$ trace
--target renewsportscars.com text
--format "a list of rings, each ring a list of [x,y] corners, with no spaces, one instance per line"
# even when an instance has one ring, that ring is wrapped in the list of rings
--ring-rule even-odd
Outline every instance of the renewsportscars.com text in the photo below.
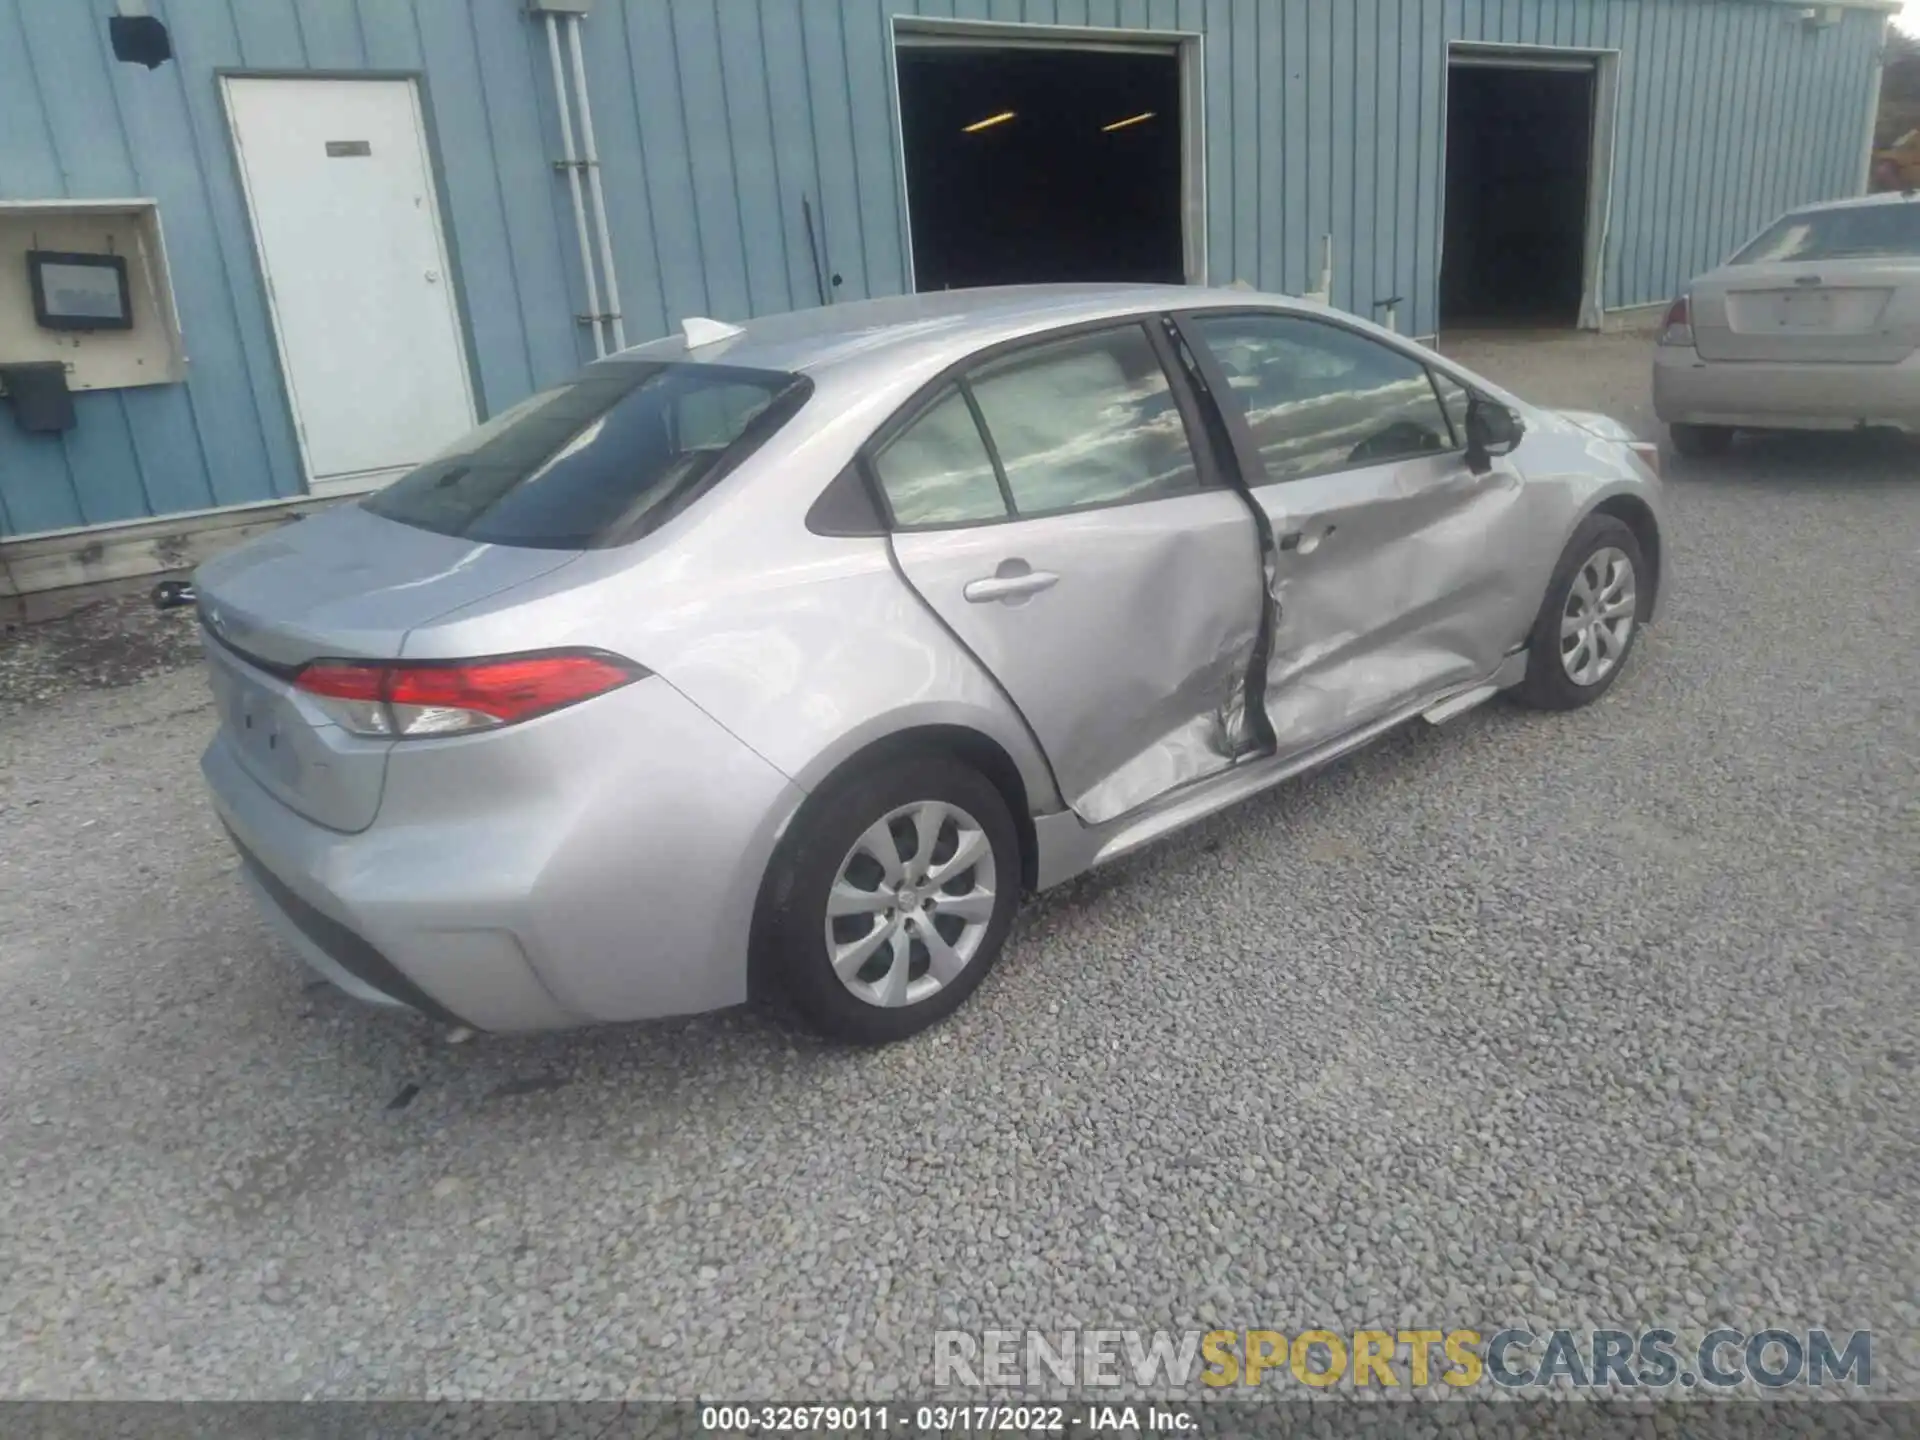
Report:
[[[1177,1332],[1125,1330],[936,1332],[934,1346],[935,1387],[1094,1390],[1120,1387],[1184,1389],[1197,1384],[1217,1390],[1272,1385],[1401,1388],[1498,1386],[1504,1389],[1729,1389],[1749,1383],[1765,1388],[1846,1386],[1862,1391],[1872,1384],[1872,1334],[1863,1330],[1837,1336],[1819,1328],[1807,1331],[1718,1329],[1684,1339],[1674,1331],[1478,1329],[1454,1328],[1352,1331],[1251,1329]]]

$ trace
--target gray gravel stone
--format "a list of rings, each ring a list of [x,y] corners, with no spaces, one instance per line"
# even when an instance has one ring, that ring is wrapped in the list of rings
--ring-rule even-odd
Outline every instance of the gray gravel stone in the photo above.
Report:
[[[925,1392],[935,1328],[1475,1326],[1874,1327],[1876,1392],[1914,1393],[1920,1151],[1914,1103],[1920,955],[1920,468],[1906,447],[1827,441],[1742,445],[1727,461],[1673,472],[1670,604],[1611,697],[1593,710],[1553,717],[1489,706],[1436,731],[1418,728],[1032,904],[1000,969],[950,1025],[915,1042],[868,1054],[826,1048],[750,1012],[564,1036],[446,1043],[430,1027],[362,1009],[307,981],[249,910],[194,770],[212,723],[197,673],[166,673],[117,690],[67,689],[0,719],[0,1386],[42,1397],[874,1397]],[[1529,393],[1646,423],[1644,339],[1495,343],[1462,351]]]
[[[80,690],[117,688],[197,664],[201,654],[197,629],[185,611],[160,612],[153,608],[145,586],[130,590],[123,586],[118,593],[90,601],[56,618],[33,624],[9,624],[0,628],[0,717]]]

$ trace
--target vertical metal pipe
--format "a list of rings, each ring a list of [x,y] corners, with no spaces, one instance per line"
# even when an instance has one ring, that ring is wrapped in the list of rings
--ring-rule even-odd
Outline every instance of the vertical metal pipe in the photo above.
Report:
[[[607,299],[607,311],[613,338],[613,350],[625,349],[624,328],[591,114],[580,35],[580,21],[577,16],[569,18],[568,31],[576,92],[580,115],[582,152],[594,207],[597,235]]]
[[[607,352],[601,331],[599,290],[592,258],[584,200],[575,149],[570,107],[560,49],[557,17],[549,13],[544,18],[546,28],[563,145],[563,162],[570,188],[587,301],[587,308],[596,358],[603,358]]]

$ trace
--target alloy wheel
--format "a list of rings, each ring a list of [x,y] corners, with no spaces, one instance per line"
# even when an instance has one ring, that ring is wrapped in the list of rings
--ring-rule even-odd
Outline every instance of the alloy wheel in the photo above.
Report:
[[[1560,655],[1566,674],[1577,686],[1593,686],[1608,678],[1624,657],[1637,615],[1634,567],[1631,560],[1620,548],[1606,547],[1591,555],[1574,575],[1562,616]]]
[[[840,864],[827,899],[824,931],[829,961],[842,984],[859,999],[876,1006],[894,1008],[920,1003],[954,981],[979,952],[995,910],[997,894],[993,845],[979,822],[959,805],[928,799],[897,808],[865,830]]]

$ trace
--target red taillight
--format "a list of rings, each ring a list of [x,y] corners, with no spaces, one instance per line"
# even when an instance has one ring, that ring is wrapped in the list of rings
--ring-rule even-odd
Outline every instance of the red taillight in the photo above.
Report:
[[[1674,300],[1666,313],[1658,339],[1658,344],[1672,346],[1692,346],[1694,342],[1693,331],[1691,323],[1689,298],[1683,294]]]
[[[389,704],[449,708],[480,712],[507,723],[583,700],[624,684],[633,677],[630,670],[589,655],[566,655],[390,671],[384,698]]]
[[[595,652],[563,652],[464,662],[407,664],[325,660],[307,665],[294,680],[297,688],[315,697],[335,721],[355,734],[401,738],[454,734],[512,724],[607,692],[644,676],[646,671],[617,657]]]
[[[318,696],[344,700],[377,701],[382,699],[387,671],[380,666],[324,661],[308,665],[298,673],[296,687]]]

